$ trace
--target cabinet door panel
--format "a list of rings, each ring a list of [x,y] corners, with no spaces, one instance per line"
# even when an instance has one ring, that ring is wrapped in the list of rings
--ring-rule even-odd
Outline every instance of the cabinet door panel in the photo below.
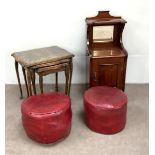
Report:
[[[118,69],[118,65],[116,64],[102,64],[98,66],[98,84],[101,85],[105,85],[115,87],[117,87]]]

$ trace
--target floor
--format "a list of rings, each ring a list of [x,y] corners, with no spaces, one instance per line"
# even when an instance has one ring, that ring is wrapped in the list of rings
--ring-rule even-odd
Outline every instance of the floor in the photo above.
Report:
[[[72,121],[72,129],[69,137],[62,141],[54,145],[45,145],[37,143],[28,138],[25,133],[22,126],[21,121],[20,105],[23,100],[19,100],[19,91],[17,85],[6,85],[6,148],[6,155],[90,155],[88,154],[95,155],[149,155],[149,137],[149,133],[148,129],[149,123],[148,115],[149,111],[149,98],[148,100],[149,92],[149,86],[146,84],[128,84],[125,91],[128,96],[129,103],[128,101],[127,123],[125,128],[123,131],[113,135],[106,135],[95,133],[88,129],[84,123],[83,115],[83,102],[82,98],[85,87],[84,85],[72,85],[71,93],[73,118]],[[51,86],[47,85],[44,91],[51,91]],[[62,84],[60,90],[63,91],[63,87]],[[26,98],[26,94],[24,91],[24,95]]]

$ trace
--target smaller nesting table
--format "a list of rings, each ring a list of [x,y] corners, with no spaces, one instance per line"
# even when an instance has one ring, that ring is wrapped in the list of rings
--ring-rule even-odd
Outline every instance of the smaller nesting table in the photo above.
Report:
[[[125,127],[126,121],[127,101],[127,97],[125,93],[121,90],[117,88],[115,88],[104,86],[95,86],[97,87],[92,87],[86,91],[85,90],[84,99],[84,103],[85,113],[86,123],[89,128],[94,131],[99,133],[106,134],[112,134],[116,133],[120,131]]]
[[[34,49],[26,51],[12,53],[13,58],[14,56],[15,62],[15,66],[18,82],[19,87],[21,96],[22,99],[23,97],[21,85],[19,73],[18,69],[18,65],[19,63],[22,67],[25,83],[27,91],[27,96],[31,96],[32,94],[32,88],[30,87],[33,87],[33,91],[35,95],[36,93],[35,80],[35,74],[36,72],[39,76],[39,81],[41,93],[43,93],[43,76],[45,76],[52,73],[55,73],[56,77],[56,86],[55,90],[58,91],[58,72],[63,71],[65,72],[66,81],[66,85],[65,92],[68,96],[70,93],[71,82],[72,76],[72,70],[73,66],[72,59],[74,56],[73,54],[57,46],[53,46],[49,47],[42,48],[36,49]],[[31,84],[32,82],[32,86]]]

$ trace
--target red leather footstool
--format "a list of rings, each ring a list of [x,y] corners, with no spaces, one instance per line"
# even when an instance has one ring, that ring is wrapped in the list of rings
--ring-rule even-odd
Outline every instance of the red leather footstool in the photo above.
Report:
[[[99,133],[106,134],[112,134],[116,133],[120,131],[125,127],[126,121],[127,101],[127,97],[124,92],[116,88],[109,87],[105,86],[98,86],[96,87],[92,87],[86,91],[85,90],[84,99],[84,103],[85,113],[86,123],[89,128],[94,131]]]
[[[71,128],[71,120],[72,116],[71,107],[71,102],[70,98],[66,95],[62,93],[59,93],[53,92],[51,93],[43,94],[32,96],[28,98],[23,102],[21,106],[22,118],[22,123],[27,135],[32,139],[37,141],[38,142],[43,143],[47,143],[46,144],[55,142],[68,136],[70,132]]]

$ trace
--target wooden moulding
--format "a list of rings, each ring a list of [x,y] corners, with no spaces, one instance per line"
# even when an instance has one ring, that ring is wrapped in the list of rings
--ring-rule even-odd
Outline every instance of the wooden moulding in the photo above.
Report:
[[[104,25],[108,24],[106,25],[114,24],[123,23],[125,24],[126,22],[127,21],[122,18],[120,17],[122,16],[114,16],[110,15],[109,11],[98,11],[98,14],[96,16],[92,17],[87,17],[86,19],[86,23],[89,25],[93,25],[91,24],[95,25],[99,25],[106,24]]]

